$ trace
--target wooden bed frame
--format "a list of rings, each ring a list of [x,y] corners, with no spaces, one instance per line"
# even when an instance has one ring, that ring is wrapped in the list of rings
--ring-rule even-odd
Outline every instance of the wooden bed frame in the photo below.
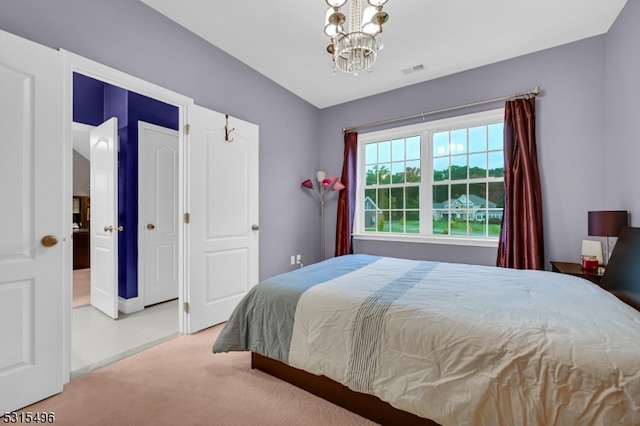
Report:
[[[373,421],[385,425],[415,425],[438,426],[438,423],[398,409],[374,396],[360,393],[351,390],[347,387],[324,376],[320,376],[292,367],[281,362],[252,352],[251,356],[252,368],[258,369],[283,380],[333,403]],[[605,273],[600,282],[600,286],[612,293],[624,302],[640,311],[640,228],[625,227],[621,232],[619,236]]]
[[[320,376],[295,368],[276,360],[251,352],[251,367],[258,369],[283,380],[339,406],[373,421],[385,425],[401,425],[440,426],[431,420],[419,417],[414,414],[400,410],[374,396],[356,392],[343,385],[324,376]]]

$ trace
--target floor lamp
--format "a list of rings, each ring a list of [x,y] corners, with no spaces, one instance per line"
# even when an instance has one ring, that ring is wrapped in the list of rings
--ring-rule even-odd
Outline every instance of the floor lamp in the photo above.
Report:
[[[316,178],[318,182],[318,188],[314,188],[312,180],[308,179],[302,182],[301,186],[306,189],[317,197],[320,203],[321,213],[321,236],[320,234],[321,242],[321,252],[322,260],[326,259],[325,250],[325,233],[324,214],[324,210],[327,200],[327,194],[331,191],[340,191],[346,187],[339,181],[337,176],[331,176],[327,177],[325,172],[319,170],[316,174]]]
[[[606,237],[606,242],[604,264],[608,263],[610,255],[609,248],[609,241],[610,237],[617,237],[623,227],[627,226],[628,220],[628,211],[588,211],[588,236],[602,236]]]

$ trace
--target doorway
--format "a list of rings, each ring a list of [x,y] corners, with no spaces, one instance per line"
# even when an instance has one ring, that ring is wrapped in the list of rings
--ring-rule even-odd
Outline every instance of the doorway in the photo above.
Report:
[[[73,282],[70,377],[74,377],[180,334],[179,281],[178,271],[179,255],[178,193],[179,185],[179,108],[93,78],[74,73],[73,78],[73,188],[74,204],[78,199],[80,204],[78,218],[73,207],[73,259],[80,258],[75,251],[84,246],[80,243],[89,229],[101,231],[98,210],[91,221],[90,207],[92,199],[103,191],[92,191],[90,186],[95,169],[91,160],[90,136],[96,122],[111,115],[121,119],[115,130],[121,141],[118,157],[117,186],[119,211],[112,232],[117,234],[120,269],[116,277],[111,280],[113,299],[116,321],[96,311],[91,295],[97,293],[96,280],[91,267],[95,266],[91,255],[85,265],[74,261]],[[150,258],[161,265],[160,275],[170,277],[166,279],[155,278],[145,263]],[[89,304],[80,305],[76,296],[78,292],[89,292]],[[148,256],[144,248],[155,243],[154,251],[162,258]],[[144,229],[157,238],[150,238],[138,229],[145,223],[148,227]],[[160,175],[160,188],[146,188],[151,183],[156,184]],[[149,200],[148,193],[156,194],[157,200]],[[155,285],[146,286],[145,282],[152,279]],[[142,119],[161,125],[143,123]],[[150,179],[144,179],[148,172],[152,175]],[[100,199],[93,199],[95,207]],[[154,201],[161,202],[160,209]],[[98,273],[99,282],[103,275]],[[93,231],[88,233],[94,239]]]

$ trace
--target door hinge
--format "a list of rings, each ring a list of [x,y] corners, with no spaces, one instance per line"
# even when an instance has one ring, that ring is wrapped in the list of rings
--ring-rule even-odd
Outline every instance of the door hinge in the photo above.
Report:
[[[185,124],[184,129],[185,134],[188,135],[189,135],[190,131],[190,124]]]
[[[188,302],[184,302],[184,312],[188,314],[189,314],[190,310],[190,306]]]
[[[184,213],[184,222],[187,224],[191,223],[190,222],[190,213]]]

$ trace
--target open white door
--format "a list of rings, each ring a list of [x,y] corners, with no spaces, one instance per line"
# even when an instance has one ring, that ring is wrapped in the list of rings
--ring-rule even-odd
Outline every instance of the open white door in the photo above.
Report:
[[[63,218],[64,204],[72,201],[63,199],[63,171],[65,156],[63,149],[63,119],[62,58],[61,53],[0,30],[0,201],[0,222],[2,226],[0,245],[0,413],[13,411],[62,391],[63,381],[63,287],[64,248],[72,243],[63,234],[64,221],[72,218]]]
[[[179,223],[178,216],[178,131],[140,121],[138,125],[139,155],[138,228],[139,264],[138,271],[140,295],[144,297],[144,306],[178,298],[179,287],[178,264]]]
[[[114,319],[118,317],[118,222],[117,177],[118,129],[117,118],[113,117],[90,131],[90,153],[91,223],[90,236],[91,282],[90,299],[92,305]]]
[[[239,301],[258,280],[258,126],[235,118],[229,118],[229,141],[225,140],[225,115],[195,105],[188,108],[188,120],[190,127],[187,144],[188,196],[187,204],[191,222],[187,226],[189,243],[187,257],[189,264],[189,278],[187,332],[193,333],[210,326],[226,321]]]

